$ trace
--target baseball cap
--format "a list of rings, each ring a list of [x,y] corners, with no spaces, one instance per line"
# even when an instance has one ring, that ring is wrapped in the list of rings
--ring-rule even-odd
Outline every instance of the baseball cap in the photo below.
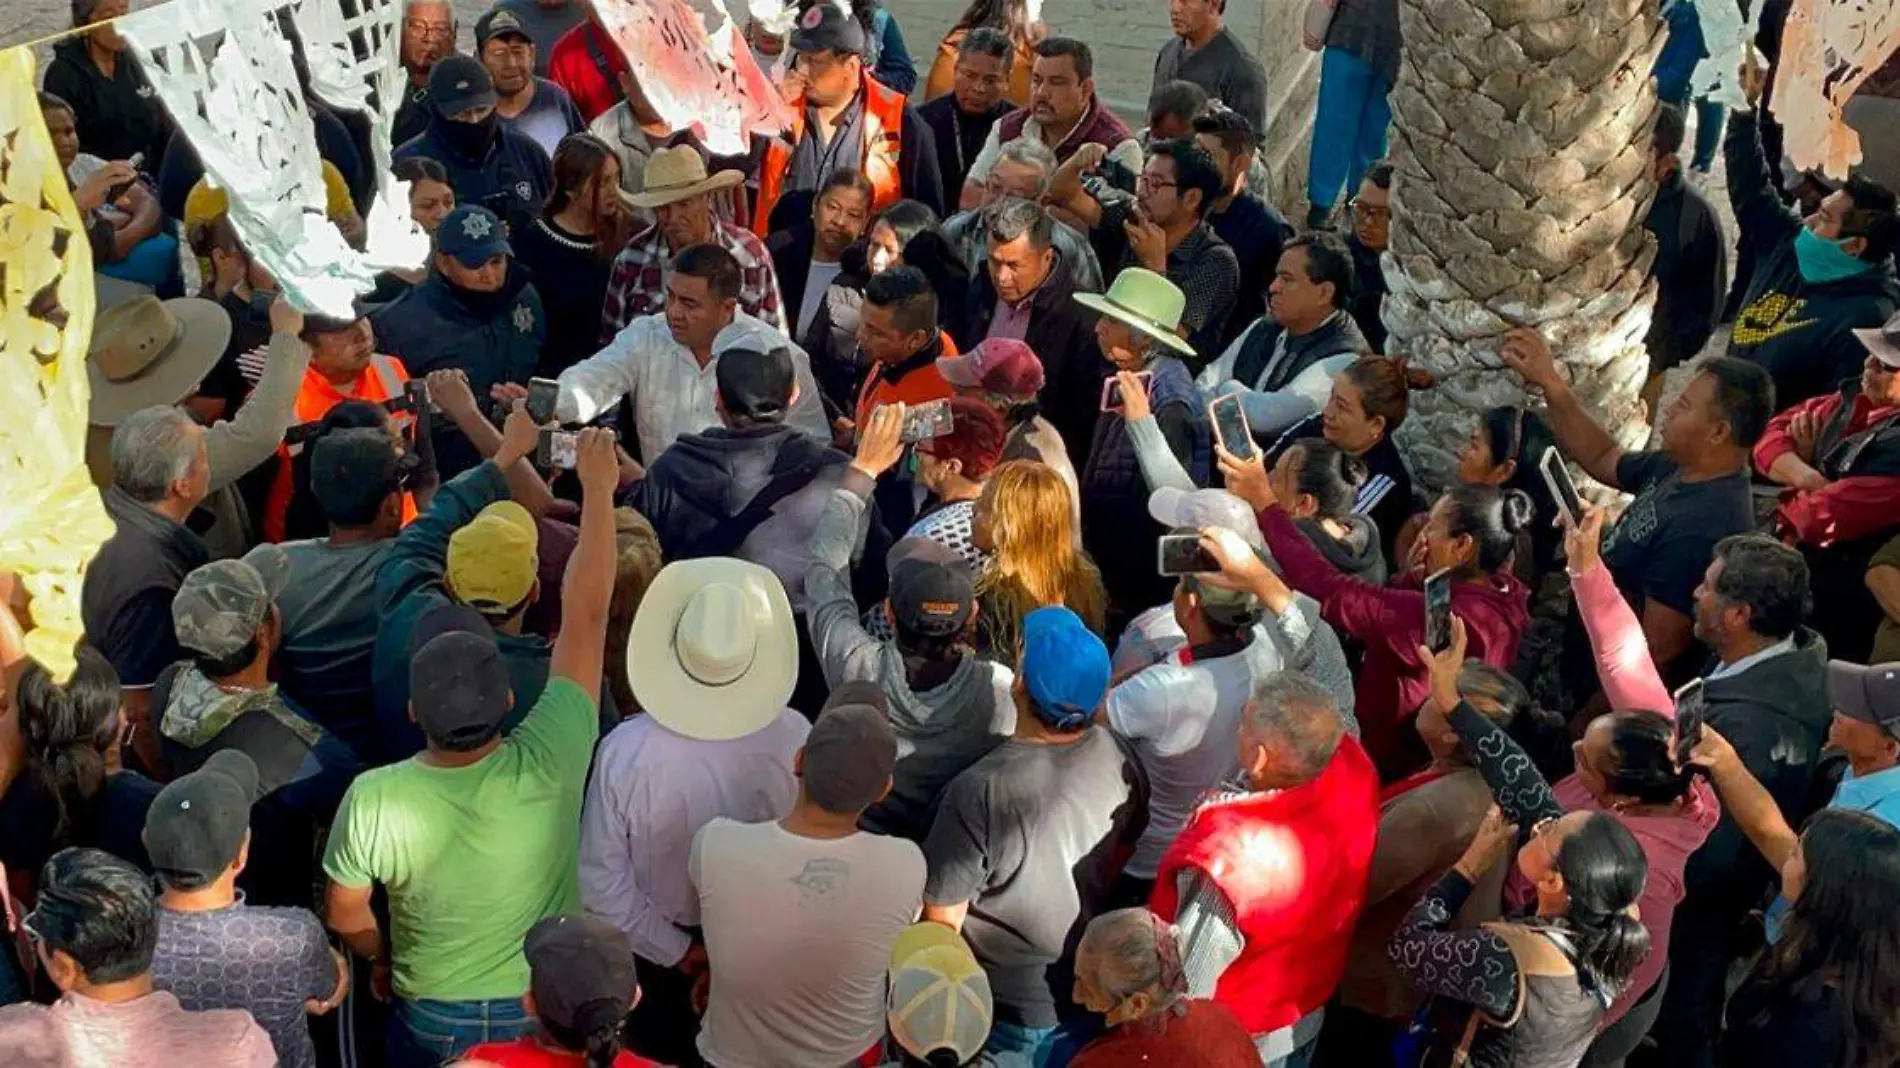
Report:
[[[494,107],[497,100],[491,77],[479,61],[472,57],[458,53],[441,58],[430,70],[427,87],[430,102],[437,114],[447,118],[475,108]]]
[[[256,548],[242,560],[219,560],[203,565],[186,576],[173,599],[172,612],[177,640],[184,649],[216,659],[233,656],[253,640],[276,600],[288,576],[288,564],[280,548],[270,545]]]
[[[888,598],[897,628],[903,633],[923,637],[947,637],[960,633],[971,618],[974,602],[974,579],[968,563],[951,548],[926,537],[903,537],[887,555]]]
[[[524,940],[524,953],[531,970],[531,986],[538,1018],[563,1030],[584,1032],[592,1028],[583,1025],[583,1008],[594,1002],[608,1002],[600,1018],[617,1020],[629,1012],[638,988],[633,953],[626,935],[612,924],[584,914],[548,916],[530,928]]]
[[[385,431],[365,426],[329,430],[312,442],[309,451],[309,473],[311,493],[325,516],[335,522],[338,515],[354,519],[374,510],[391,493],[397,491],[402,471],[401,455],[396,444]]]
[[[1828,694],[1833,708],[1847,718],[1881,727],[1894,737],[1900,738],[1900,662],[1868,666],[1835,660],[1828,664]]]
[[[1017,339],[993,338],[982,342],[966,353],[938,358],[935,365],[943,378],[953,386],[1012,396],[1021,396],[1039,392],[1045,384],[1044,370],[1040,359],[1028,344]]]
[[[1900,313],[1887,320],[1883,326],[1875,328],[1854,329],[1854,335],[1874,358],[1890,370],[1900,370]]]
[[[782,419],[790,409],[796,387],[796,370],[789,350],[781,347],[762,352],[756,349],[738,347],[719,352],[715,366],[715,378],[721,403],[727,415],[757,420]]]
[[[1194,575],[1182,576],[1184,587],[1199,600],[1201,610],[1210,620],[1225,627],[1238,628],[1251,626],[1260,621],[1262,608],[1259,599],[1249,592],[1211,584]]]
[[[427,614],[418,624],[409,672],[411,710],[419,727],[429,739],[451,749],[474,747],[491,738],[509,711],[511,687],[506,664],[490,628],[480,616],[465,606],[448,606]]]
[[[482,15],[474,25],[474,41],[478,52],[494,37],[505,35],[516,36],[532,44],[533,40],[524,27],[518,15],[503,5],[497,5]]]
[[[1083,729],[1107,692],[1111,674],[1109,654],[1100,637],[1091,632],[1074,612],[1063,605],[1038,608],[1023,619],[1022,677],[1036,715],[1054,729],[1073,731]]]
[[[512,256],[512,249],[501,221],[492,211],[477,204],[463,203],[454,208],[438,227],[435,237],[437,251],[454,257],[462,266],[472,269],[479,268],[497,255]]]
[[[891,957],[888,1023],[892,1038],[912,1057],[925,1060],[938,1051],[950,1051],[959,1065],[978,1055],[987,1041],[993,1020],[993,1001],[989,980],[961,935],[944,925],[926,921],[908,926],[895,940]]]
[[[882,798],[894,771],[898,744],[889,721],[889,704],[878,685],[861,681],[843,684],[832,693],[805,740],[801,774],[804,791],[821,809],[836,814],[859,813]]]
[[[1257,550],[1265,549],[1263,536],[1253,510],[1242,500],[1226,490],[1218,488],[1185,490],[1175,487],[1163,487],[1151,493],[1148,505],[1149,514],[1156,521],[1179,532],[1195,532],[1210,527],[1228,529],[1238,534]]]
[[[846,12],[830,0],[821,0],[803,14],[788,38],[789,47],[796,52],[811,52],[824,51],[863,56],[867,47],[863,27],[853,15]]]
[[[201,888],[216,879],[237,857],[250,824],[251,809],[259,790],[258,770],[252,759],[239,749],[223,749],[212,754],[197,770],[182,776],[160,789],[145,817],[144,839],[153,867],[167,885],[183,889]]]
[[[486,506],[471,522],[455,531],[450,537],[446,561],[446,582],[457,600],[489,616],[501,616],[520,605],[531,593],[537,576],[538,530],[530,513],[514,501],[499,501]]]

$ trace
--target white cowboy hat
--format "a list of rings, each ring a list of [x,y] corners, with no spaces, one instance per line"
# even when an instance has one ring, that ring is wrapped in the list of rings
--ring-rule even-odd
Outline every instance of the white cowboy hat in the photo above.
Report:
[[[623,200],[634,208],[651,209],[675,203],[697,195],[731,188],[744,180],[739,171],[723,170],[709,177],[704,159],[694,147],[683,144],[654,152],[646,161],[643,192],[623,195]]]
[[[668,730],[695,740],[720,741],[745,737],[769,725],[786,706],[796,682],[799,658],[792,606],[779,578],[766,567],[729,557],[672,562],[660,571],[643,598],[628,636],[628,681],[642,709]]]
[[[175,405],[191,395],[222,357],[232,331],[230,317],[217,302],[199,298],[179,298],[163,301],[153,296],[141,296],[105,309],[96,318],[87,363],[90,382],[89,424],[100,427],[113,427],[132,414],[147,407]]]

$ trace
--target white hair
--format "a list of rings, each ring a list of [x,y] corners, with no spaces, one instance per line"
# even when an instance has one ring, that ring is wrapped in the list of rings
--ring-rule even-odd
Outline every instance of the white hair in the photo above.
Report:
[[[109,448],[115,486],[135,500],[149,504],[161,502],[170,496],[172,485],[189,476],[199,445],[195,422],[181,409],[174,406],[154,406],[133,413],[114,428]]]

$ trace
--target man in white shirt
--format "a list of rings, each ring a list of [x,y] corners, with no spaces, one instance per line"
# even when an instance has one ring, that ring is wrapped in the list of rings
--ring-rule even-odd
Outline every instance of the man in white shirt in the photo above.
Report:
[[[741,268],[729,252],[713,244],[691,246],[678,255],[666,280],[666,313],[633,319],[602,351],[562,372],[555,414],[561,422],[587,422],[611,410],[623,397],[631,399],[641,462],[651,464],[677,437],[719,425],[714,369],[718,353],[740,346],[757,351],[788,350],[794,359],[799,391],[785,422],[819,441],[830,443],[831,433],[806,354],[778,329],[738,309]]]
[[[588,912],[628,934],[644,995],[631,1029],[653,1045],[648,1054],[664,1063],[691,1063],[698,1020],[689,1003],[692,984],[706,971],[707,947],[692,933],[700,921],[700,902],[687,871],[693,836],[717,817],[752,823],[780,818],[790,811],[797,795],[793,762],[810,729],[806,719],[786,707],[797,675],[798,656],[792,609],[780,582],[764,567],[725,557],[675,562],[661,571],[643,599],[629,634],[628,680],[645,714],[626,720],[599,745],[582,815],[579,869],[582,900]]]
[[[911,841],[860,832],[858,817],[891,790],[897,743],[876,685],[857,681],[835,690],[794,763],[801,789],[791,812],[780,821],[750,824],[715,818],[694,839],[689,868],[698,891],[710,969],[710,987],[698,1050],[708,1063],[727,1068],[770,1068],[786,1064],[855,1064],[885,1033],[885,984],[893,943],[919,911],[925,874],[922,851]]]

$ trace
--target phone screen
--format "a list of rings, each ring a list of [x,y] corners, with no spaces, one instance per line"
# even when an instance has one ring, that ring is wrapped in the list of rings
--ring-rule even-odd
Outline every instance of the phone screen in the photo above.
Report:
[[[1217,438],[1220,444],[1227,452],[1240,459],[1251,459],[1255,453],[1255,447],[1240,396],[1230,394],[1217,399],[1210,404],[1210,413]]]
[[[528,385],[528,395],[526,401],[527,412],[537,425],[545,425],[554,421],[559,391],[558,381],[542,378],[530,378]]]
[[[1125,406],[1119,379],[1112,376],[1104,381],[1101,405],[1101,410],[1105,412],[1122,410]],[[1144,371],[1136,374],[1146,391],[1152,396],[1152,372]]]
[[[951,433],[954,427],[954,417],[948,400],[942,399],[906,408],[900,439],[905,445],[937,438]]]
[[[1704,680],[1696,679],[1675,691],[1677,736],[1675,758],[1677,766],[1687,766],[1692,751],[1700,741],[1706,714],[1706,703],[1704,693]]]
[[[1450,622],[1451,618],[1451,571],[1447,569],[1431,575],[1424,584],[1426,607],[1425,634],[1427,647],[1434,653],[1442,652],[1450,648],[1452,641]]]
[[[572,470],[576,463],[576,447],[578,432],[544,428],[540,434],[537,447],[537,464],[544,469]]]
[[[1573,526],[1581,524],[1583,505],[1573,479],[1555,448],[1547,448],[1540,462],[1540,470],[1556,502]]]
[[[1220,571],[1219,565],[1201,542],[1200,536],[1195,534],[1169,534],[1160,538],[1158,544],[1158,569],[1160,574],[1166,576],[1213,573]]]

